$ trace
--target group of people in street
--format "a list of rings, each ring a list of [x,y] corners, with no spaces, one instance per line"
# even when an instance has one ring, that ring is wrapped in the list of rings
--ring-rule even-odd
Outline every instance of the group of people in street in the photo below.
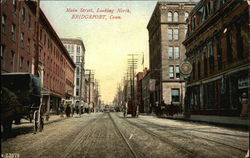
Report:
[[[83,105],[81,103],[77,102],[76,101],[75,105],[73,101],[67,101],[63,100],[60,105],[59,110],[60,108],[60,114],[62,118],[65,112],[66,117],[74,117],[72,116],[76,113],[78,116],[82,116],[80,115],[83,114],[85,110],[84,109]]]

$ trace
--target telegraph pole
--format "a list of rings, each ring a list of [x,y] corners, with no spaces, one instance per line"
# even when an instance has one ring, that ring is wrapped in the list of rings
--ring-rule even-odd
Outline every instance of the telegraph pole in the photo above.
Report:
[[[135,74],[134,75],[135,71],[135,68],[137,68],[137,64],[138,60],[134,57],[139,55],[137,54],[129,54],[127,55],[131,57],[128,59],[128,65],[129,65],[131,70],[132,76],[131,76],[132,78],[131,83],[132,81],[131,86],[131,97],[132,105],[135,105],[135,88],[134,90],[135,86],[134,80]]]

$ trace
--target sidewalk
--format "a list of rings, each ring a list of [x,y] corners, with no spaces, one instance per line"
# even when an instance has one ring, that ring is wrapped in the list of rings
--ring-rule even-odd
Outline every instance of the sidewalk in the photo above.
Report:
[[[47,122],[45,118],[44,123],[45,125],[48,124],[55,122],[57,122],[65,119],[67,118],[64,114],[64,117],[59,116],[61,115],[50,114],[49,119]],[[12,124],[12,128],[16,128],[27,127],[32,127],[34,124],[33,120],[31,124],[30,121],[25,119],[21,119],[21,124],[15,125],[17,124]]]
[[[248,129],[249,127],[250,122],[249,118],[247,119],[243,119],[240,117],[232,117],[224,116],[206,115],[192,115],[188,118],[184,117],[184,115],[182,114],[180,114],[172,116],[165,116],[167,115],[158,116],[154,114],[150,114],[148,115],[164,118],[178,120],[187,121],[200,122],[212,124],[220,126],[223,126],[235,128],[239,128]],[[143,114],[141,115],[145,115],[147,114]]]

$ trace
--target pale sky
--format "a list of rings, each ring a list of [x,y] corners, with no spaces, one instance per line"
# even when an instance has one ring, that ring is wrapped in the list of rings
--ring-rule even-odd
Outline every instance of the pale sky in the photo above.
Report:
[[[138,70],[142,71],[143,67],[141,64],[142,55],[144,51],[144,66],[148,68],[148,53],[149,53],[147,25],[157,2],[155,1],[81,1],[41,1],[41,7],[48,19],[60,38],[73,37],[79,37],[82,39],[86,49],[85,60],[85,69],[93,69],[95,72],[95,77],[99,82],[101,95],[101,99],[106,103],[112,102],[116,93],[118,84],[122,82],[123,76],[126,74],[128,54],[134,53],[139,54],[138,66]],[[73,14],[96,15],[105,14],[107,18],[106,20],[98,19],[71,19]],[[114,9],[114,13],[99,13],[95,11],[98,9],[107,9],[111,10]],[[119,8],[124,9],[129,9],[130,13],[115,13]],[[78,11],[82,8],[87,9],[93,9],[94,12],[88,13]],[[67,8],[74,8],[78,10],[76,13],[66,12]],[[113,20],[109,19],[110,15],[119,16],[122,18]]]

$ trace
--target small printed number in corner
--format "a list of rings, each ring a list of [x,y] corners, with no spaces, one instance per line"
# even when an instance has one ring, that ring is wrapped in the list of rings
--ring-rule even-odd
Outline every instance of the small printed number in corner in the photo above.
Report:
[[[5,154],[1,154],[1,158],[20,158],[20,154],[18,153],[3,153]]]

